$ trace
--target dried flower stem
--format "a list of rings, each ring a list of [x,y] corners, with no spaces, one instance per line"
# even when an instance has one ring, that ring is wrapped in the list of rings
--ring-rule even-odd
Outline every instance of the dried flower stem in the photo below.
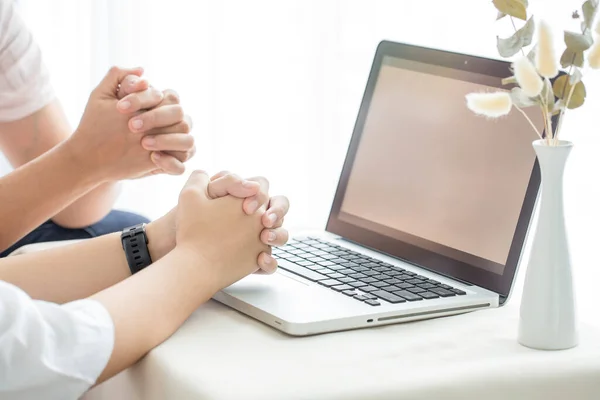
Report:
[[[522,109],[513,104],[513,107],[519,111],[525,118],[529,123],[537,134],[539,138],[543,140],[543,138],[540,132],[539,131],[528,116],[527,115]]]
[[[576,85],[571,85],[571,87],[569,93],[567,97],[567,100],[564,107],[561,111],[561,113],[560,117],[558,121],[555,138],[557,139],[558,135],[559,134],[563,119],[562,116],[564,112],[564,111],[568,106],[569,104]]]

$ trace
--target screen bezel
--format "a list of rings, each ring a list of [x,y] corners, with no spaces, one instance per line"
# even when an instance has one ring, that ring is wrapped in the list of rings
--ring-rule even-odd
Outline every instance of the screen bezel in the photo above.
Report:
[[[434,272],[495,292],[502,296],[508,296],[520,260],[541,182],[541,176],[538,162],[536,158],[531,174],[505,267],[502,276],[478,267],[367,229],[352,224],[340,219],[340,211],[354,161],[383,59],[388,56],[489,76],[497,79],[497,87],[507,89],[501,84],[502,79],[512,75],[509,62],[468,55],[396,42],[382,41],[377,48],[354,128],[326,227],[326,231],[342,237],[347,240],[386,254]],[[555,117],[553,126],[557,126]],[[524,130],[529,128],[524,123]]]

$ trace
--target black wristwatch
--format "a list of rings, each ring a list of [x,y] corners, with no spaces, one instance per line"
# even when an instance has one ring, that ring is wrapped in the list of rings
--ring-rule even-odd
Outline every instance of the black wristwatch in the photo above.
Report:
[[[125,252],[126,258],[132,275],[140,271],[152,263],[148,247],[148,239],[145,230],[145,224],[142,223],[126,229],[122,232],[121,236],[122,246]]]

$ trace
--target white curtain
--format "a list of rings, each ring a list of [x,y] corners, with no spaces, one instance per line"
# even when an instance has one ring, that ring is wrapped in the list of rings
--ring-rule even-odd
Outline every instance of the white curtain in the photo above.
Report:
[[[270,177],[273,193],[285,193],[291,199],[292,207],[288,221],[290,227],[324,227],[376,45],[383,38],[497,58],[495,47],[496,35],[507,36],[512,30],[508,18],[494,23],[496,13],[490,1],[472,0],[197,0],[19,0],[21,9],[43,50],[58,93],[73,125],[77,123],[90,91],[110,65],[143,66],[153,86],[177,89],[187,111],[193,118],[198,154],[188,167],[215,171],[229,169],[246,176],[260,174]],[[600,134],[596,117],[600,103],[600,75],[592,73],[584,77],[589,91],[585,106],[568,114],[563,125],[563,137],[576,143],[566,174],[566,206],[575,270],[579,282],[598,280],[596,252],[600,219],[600,185],[598,161]],[[174,205],[184,177],[157,177],[127,183],[118,205],[157,217]],[[577,26],[569,17],[582,1],[529,0],[534,14],[575,30]],[[595,299],[590,291],[587,301],[593,303]],[[559,35],[557,45],[562,49],[562,39]]]

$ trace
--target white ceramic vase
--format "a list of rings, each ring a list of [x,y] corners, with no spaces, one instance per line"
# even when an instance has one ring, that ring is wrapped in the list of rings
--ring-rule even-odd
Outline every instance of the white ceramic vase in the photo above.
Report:
[[[518,339],[521,344],[531,348],[547,350],[556,350],[572,348],[578,344],[577,323],[570,257],[563,210],[563,175],[566,162],[573,146],[571,142],[559,141],[557,145],[549,145],[543,140],[533,142],[541,170],[541,191],[538,220],[532,245],[530,259],[527,268],[521,303],[519,325]]]

